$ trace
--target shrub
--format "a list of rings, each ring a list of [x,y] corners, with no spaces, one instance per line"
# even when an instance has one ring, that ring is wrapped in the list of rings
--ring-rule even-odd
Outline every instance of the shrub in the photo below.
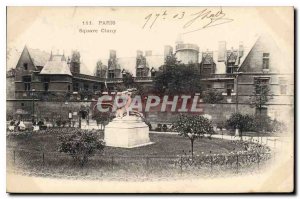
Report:
[[[272,132],[282,132],[285,128],[286,130],[286,125],[282,122],[279,121],[275,119],[276,120],[271,121]]]
[[[162,127],[162,128],[165,133],[168,129],[167,125],[165,123]]]
[[[66,120],[63,120],[61,123],[64,128],[67,122]]]
[[[73,158],[75,163],[79,163],[82,166],[88,162],[88,158],[94,155],[97,151],[101,151],[104,149],[105,145],[104,141],[98,138],[97,134],[90,132],[78,130],[73,133],[74,134],[68,135],[63,135],[59,136],[58,151],[61,152],[68,154]]]
[[[155,131],[161,132],[162,128],[162,124],[159,123],[156,128]]]
[[[152,126],[150,122],[146,120],[145,121],[145,122],[148,126],[149,127],[149,131],[153,130],[152,129]]]
[[[56,123],[57,126],[60,127],[62,123],[62,121],[61,120],[57,120]]]
[[[216,89],[210,89],[208,90],[203,92],[203,100],[206,104],[207,103],[213,104],[221,102],[224,98],[221,91],[219,91]]]
[[[42,121],[40,121],[36,124],[39,126],[43,126],[44,124],[44,122]]]
[[[10,126],[13,126],[15,123],[15,121],[13,120],[11,121],[10,122]]]
[[[227,121],[227,126],[231,129],[239,129],[241,137],[243,132],[252,130],[254,125],[254,120],[253,116],[251,116],[247,114],[244,115],[240,113],[235,113],[230,116],[230,117]]]

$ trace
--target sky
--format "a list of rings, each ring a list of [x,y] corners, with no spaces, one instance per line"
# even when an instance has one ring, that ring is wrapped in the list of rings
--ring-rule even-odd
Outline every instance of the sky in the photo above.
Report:
[[[164,45],[170,45],[175,47],[175,43],[179,38],[186,43],[194,43],[198,45],[201,51],[212,50],[217,50],[218,46],[218,41],[227,41],[227,48],[233,47],[237,48],[240,41],[244,42],[245,48],[249,47],[251,40],[260,34],[267,34],[273,37],[279,45],[286,49],[287,54],[293,59],[293,12],[292,7],[263,7],[259,8],[249,7],[207,7],[209,8],[201,7],[8,7],[7,12],[7,48],[12,48],[21,51],[26,44],[29,48],[35,48],[49,52],[71,54],[72,50],[79,50],[81,55],[81,60],[90,71],[94,70],[97,61],[100,59],[106,62],[109,56],[109,50],[113,49],[117,51],[117,57],[136,57],[136,50],[152,50],[152,54],[157,55],[163,55]],[[213,22],[211,27],[206,27],[211,20],[208,16],[218,15],[221,11],[223,18]],[[116,25],[99,25],[99,21],[114,21]],[[98,33],[82,33],[79,29],[90,30],[98,30]],[[101,33],[102,28],[106,29],[115,30],[115,33]],[[192,19],[195,19],[191,25],[185,28]]]

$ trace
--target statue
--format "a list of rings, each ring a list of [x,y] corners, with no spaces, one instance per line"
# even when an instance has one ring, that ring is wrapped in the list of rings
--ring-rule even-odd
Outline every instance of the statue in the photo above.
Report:
[[[117,102],[118,100],[118,99],[122,99],[122,102],[124,103],[118,104],[120,103],[116,103],[116,99],[115,102],[117,107],[116,114],[116,118],[120,118],[121,120],[124,116],[128,116],[130,115],[130,111],[129,110],[132,100],[132,89],[128,89],[127,91],[123,91],[123,92],[117,94]]]

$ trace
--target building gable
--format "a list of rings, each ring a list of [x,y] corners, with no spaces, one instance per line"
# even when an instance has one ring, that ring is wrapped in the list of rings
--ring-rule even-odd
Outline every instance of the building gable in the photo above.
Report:
[[[25,46],[23,50],[16,66],[16,81],[20,81],[22,80],[22,76],[30,75],[34,72],[33,71],[37,70],[36,66],[35,66],[33,61],[28,50],[26,46]]]
[[[239,69],[240,72],[279,72],[284,66],[284,59],[282,55],[281,49],[277,46],[275,42],[272,38],[265,36],[260,36],[253,46],[249,53],[241,65]]]

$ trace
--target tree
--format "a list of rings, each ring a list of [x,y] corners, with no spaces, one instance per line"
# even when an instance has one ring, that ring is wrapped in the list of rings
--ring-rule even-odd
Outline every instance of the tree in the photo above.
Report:
[[[243,132],[248,130],[252,130],[253,128],[254,120],[252,116],[248,115],[249,114],[244,115],[240,113],[233,113],[227,121],[227,126],[231,128],[232,129],[239,129],[240,131],[240,135],[242,139]]]
[[[208,90],[203,92],[203,101],[206,103],[214,104],[219,102],[223,100],[224,98],[221,91],[219,91],[216,89],[210,89]]]
[[[92,116],[92,119],[96,120],[97,124],[99,124],[103,125],[104,129],[105,127],[108,123],[114,116],[113,115],[110,111],[106,112],[98,111]]]
[[[198,138],[203,138],[205,134],[213,134],[214,132],[212,124],[208,119],[202,116],[187,115],[183,115],[181,114],[177,120],[173,123],[173,129],[181,134],[178,135],[189,138],[191,143],[191,150],[192,156],[193,158],[194,145],[194,141]]]
[[[154,79],[154,85],[153,87],[156,92],[164,94],[169,94],[190,93],[201,92],[200,79],[199,71],[197,65],[198,64],[189,64],[187,65],[179,63],[174,56],[167,56],[165,63],[160,69]]]
[[[134,79],[132,73],[131,73],[127,71],[126,71],[122,78],[124,86],[127,88],[131,88],[134,84]]]
[[[269,100],[273,98],[270,89],[269,84],[266,83],[266,82],[256,78],[254,86],[253,96],[250,97],[250,106],[253,107],[254,107],[259,110],[260,116],[262,112],[262,110],[269,101]]]
[[[104,149],[105,145],[104,141],[99,139],[97,135],[91,132],[83,131],[79,130],[74,133],[70,135],[71,134],[63,135],[59,136],[58,151],[61,152],[65,153],[71,156],[75,162],[75,163],[79,163],[82,166],[88,162],[88,158],[92,156],[97,152],[95,151],[101,151]]]

